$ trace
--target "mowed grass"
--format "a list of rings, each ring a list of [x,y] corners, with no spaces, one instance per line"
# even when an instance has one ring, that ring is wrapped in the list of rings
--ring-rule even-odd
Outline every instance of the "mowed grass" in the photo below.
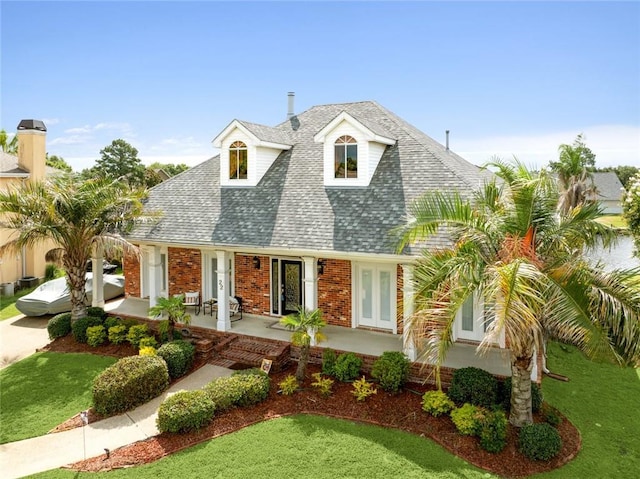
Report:
[[[603,224],[611,226],[617,228],[629,228],[625,219],[622,215],[605,215],[607,216],[602,216],[597,219],[597,221]]]
[[[202,444],[147,465],[103,473],[78,473],[60,469],[33,476],[40,478],[134,478],[139,479],[164,477],[245,479],[250,478],[290,479],[299,478],[329,479],[342,478],[387,478],[468,479],[497,477],[473,467],[426,439],[400,431],[317,416],[298,415],[264,422]]]
[[[35,354],[0,371],[0,444],[42,435],[81,411],[90,407],[92,402],[91,391],[93,380],[101,372],[117,360],[114,358],[88,354],[56,353],[49,352]]]
[[[8,319],[16,316],[22,314],[15,306],[17,299],[30,293],[36,288],[34,287],[32,288],[22,289],[12,296],[0,296],[0,321]]]

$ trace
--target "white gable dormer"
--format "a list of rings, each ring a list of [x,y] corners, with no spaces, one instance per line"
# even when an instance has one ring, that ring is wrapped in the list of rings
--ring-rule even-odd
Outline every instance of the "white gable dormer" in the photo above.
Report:
[[[220,148],[220,185],[237,187],[242,186],[256,186],[282,151],[291,149],[291,145],[284,142],[282,133],[269,127],[233,120],[212,142],[215,147]]]
[[[324,169],[324,186],[368,186],[386,147],[395,144],[396,140],[385,134],[380,132],[381,128],[368,126],[347,113],[343,111],[314,136],[314,141],[324,143],[324,153],[323,157]]]

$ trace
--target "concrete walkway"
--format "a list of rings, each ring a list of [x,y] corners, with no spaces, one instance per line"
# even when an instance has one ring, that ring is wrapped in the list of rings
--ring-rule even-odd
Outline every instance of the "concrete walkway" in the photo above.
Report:
[[[232,370],[208,364],[176,383],[162,395],[146,404],[124,414],[106,419],[81,428],[0,445],[0,471],[3,479],[13,479],[48,470],[104,454],[104,449],[113,450],[158,434],[155,422],[159,405],[168,396],[180,390],[197,390],[216,377],[231,375]]]
[[[47,326],[49,316],[39,318],[37,317],[26,317],[22,315],[17,316],[0,322],[0,369],[31,355],[39,348],[42,348],[50,342],[48,337]]]

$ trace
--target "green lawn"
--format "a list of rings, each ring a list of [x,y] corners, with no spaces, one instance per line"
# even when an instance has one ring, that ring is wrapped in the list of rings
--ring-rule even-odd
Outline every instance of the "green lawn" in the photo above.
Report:
[[[618,228],[628,228],[626,221],[622,215],[606,215],[598,218],[598,222]]]
[[[107,367],[116,362],[115,358],[86,354],[67,354],[48,352],[50,353],[37,353],[0,371],[0,443],[10,442],[41,435],[83,410],[91,406],[91,388],[94,378]]]
[[[402,432],[327,418],[308,416],[295,416],[259,424],[196,446],[148,465],[104,474],[80,474],[65,470],[54,470],[34,476],[40,478],[71,478],[170,477],[174,476],[236,478],[256,477],[283,478],[329,478],[340,477],[365,478],[412,477],[427,478],[492,478],[496,476],[478,470],[445,451],[431,441]],[[565,413],[580,430],[583,438],[583,448],[575,459],[560,469],[535,476],[539,478],[581,479],[586,478],[635,478],[640,468],[640,417],[638,409],[640,394],[640,370],[587,361],[575,348],[550,344],[548,364],[551,370],[571,378],[567,383],[545,378],[543,384],[545,399]]]
[[[32,292],[36,287],[19,290],[15,295],[7,297],[5,296],[0,297],[0,321],[8,319],[16,316],[21,314],[14,305],[17,299],[28,294]]]

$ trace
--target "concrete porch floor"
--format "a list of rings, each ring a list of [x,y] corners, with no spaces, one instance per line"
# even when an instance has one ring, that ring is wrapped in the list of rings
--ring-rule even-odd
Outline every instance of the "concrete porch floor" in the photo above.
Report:
[[[402,336],[382,332],[328,325],[322,331],[328,339],[317,346],[336,350],[349,351],[363,354],[379,356],[386,351],[402,351]],[[467,344],[456,343],[449,349],[444,366],[456,369],[472,365],[502,376],[510,376],[510,359],[508,350],[493,349],[481,356],[477,354],[475,346]],[[279,317],[269,317],[247,314],[243,314],[243,320],[231,321],[231,333],[284,341],[290,341],[291,333],[278,324]],[[117,299],[106,304],[104,309],[111,314],[150,319],[147,313],[149,306],[149,300],[130,297]],[[191,324],[199,327],[216,329],[216,318],[201,311],[197,316],[190,311],[191,317]]]

